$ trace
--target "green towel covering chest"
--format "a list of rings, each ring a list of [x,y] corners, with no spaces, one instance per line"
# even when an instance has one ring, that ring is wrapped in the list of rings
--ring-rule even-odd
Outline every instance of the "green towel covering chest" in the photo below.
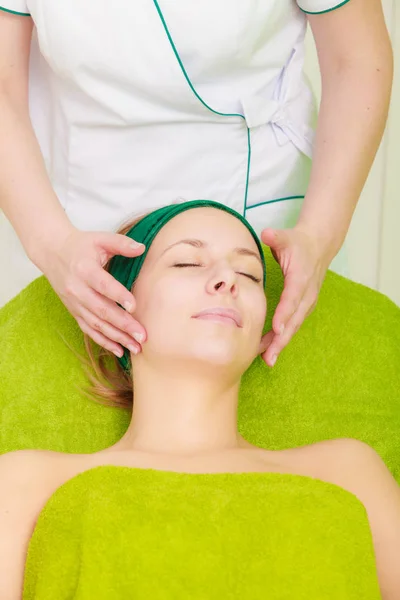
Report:
[[[129,598],[123,586],[136,585],[135,599],[221,599],[221,587],[228,586],[224,598],[283,600],[370,600],[379,598],[369,529],[363,507],[349,492],[322,482],[285,475],[235,475],[193,476],[103,468],[83,474],[62,487],[52,498],[41,516],[29,550],[25,600],[95,600]],[[317,307],[282,354],[275,368],[270,370],[258,358],[243,378],[238,419],[240,433],[249,441],[269,450],[300,446],[331,438],[352,437],[370,444],[379,453],[400,484],[400,310],[385,296],[328,271]],[[114,444],[125,433],[130,414],[91,403],[74,388],[85,383],[80,363],[62,341],[62,335],[78,352],[83,350],[82,333],[44,277],[38,278],[0,311],[0,453],[23,448],[38,448],[71,453],[93,453]],[[284,285],[281,271],[266,248],[269,313],[266,328],[270,329],[272,317]],[[201,585],[190,596],[183,590],[203,576]],[[237,588],[229,576],[234,571]]]
[[[134,598],[138,600],[186,599],[195,600],[259,600],[380,600],[371,533],[365,508],[355,496],[338,486],[305,476],[272,473],[190,474],[112,466],[91,469],[75,477],[59,488],[47,503],[39,518],[29,549],[26,570],[24,600],[109,600]]]

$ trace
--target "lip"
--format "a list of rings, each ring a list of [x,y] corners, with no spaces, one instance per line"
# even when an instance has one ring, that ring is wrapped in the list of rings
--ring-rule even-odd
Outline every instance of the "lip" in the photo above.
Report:
[[[201,318],[208,315],[211,316],[213,315],[228,318],[235,322],[237,327],[242,328],[243,324],[242,323],[242,319],[240,314],[237,310],[228,308],[218,307],[206,309],[194,315],[193,314],[193,318]]]

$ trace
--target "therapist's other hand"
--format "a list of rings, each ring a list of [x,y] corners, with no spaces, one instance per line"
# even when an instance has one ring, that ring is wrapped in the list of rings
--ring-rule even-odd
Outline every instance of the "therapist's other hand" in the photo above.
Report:
[[[299,329],[304,321],[313,311],[316,305],[321,287],[332,259],[332,254],[316,235],[299,226],[289,229],[264,229],[261,234],[261,239],[264,244],[269,246],[274,257],[280,266],[284,277],[284,289],[274,315],[272,323],[272,329],[263,336],[262,343],[264,350],[261,355],[266,364],[272,367],[280,353]],[[280,331],[283,325],[283,333]]]
[[[82,231],[73,227],[64,238],[58,241],[41,265],[41,269],[66,307],[78,323],[82,331],[90,336],[94,342],[111,351],[118,356],[122,356],[125,347],[135,353],[141,352],[141,345],[146,337],[146,332],[142,325],[135,320],[130,313],[134,312],[136,305],[134,296],[128,290],[103,268],[107,261],[115,255],[134,257],[142,254],[146,248],[143,244],[131,245],[136,243],[126,236],[110,232]],[[124,305],[125,310],[116,304]]]

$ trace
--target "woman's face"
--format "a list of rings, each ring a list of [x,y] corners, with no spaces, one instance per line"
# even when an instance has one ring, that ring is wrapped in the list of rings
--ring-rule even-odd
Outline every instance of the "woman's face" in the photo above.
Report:
[[[147,338],[142,351],[144,355],[156,354],[167,359],[204,362],[217,366],[231,365],[236,374],[241,375],[260,352],[260,342],[266,315],[266,300],[263,287],[263,270],[257,246],[250,232],[237,218],[221,210],[206,207],[188,210],[176,216],[161,229],[151,246],[133,290],[137,305],[135,316],[147,330]],[[206,311],[216,311],[232,310],[234,318],[211,315]]]

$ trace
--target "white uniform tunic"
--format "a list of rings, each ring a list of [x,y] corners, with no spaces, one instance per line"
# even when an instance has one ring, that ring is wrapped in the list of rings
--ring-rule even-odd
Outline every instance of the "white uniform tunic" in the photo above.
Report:
[[[177,200],[210,199],[229,205],[244,215],[259,233],[267,226],[276,228],[293,227],[297,221],[309,180],[317,112],[316,102],[303,72],[306,13],[329,11],[346,3],[333,0],[207,0],[188,4],[182,0],[71,0],[63,3],[52,0],[0,0],[3,10],[31,15],[36,26],[31,52],[30,105],[31,116],[54,189],[70,221],[82,230],[115,230],[127,217],[145,212]],[[28,267],[19,289],[41,273],[35,268]],[[336,271],[347,275],[346,262],[338,254]],[[31,264],[21,253],[12,260]]]

